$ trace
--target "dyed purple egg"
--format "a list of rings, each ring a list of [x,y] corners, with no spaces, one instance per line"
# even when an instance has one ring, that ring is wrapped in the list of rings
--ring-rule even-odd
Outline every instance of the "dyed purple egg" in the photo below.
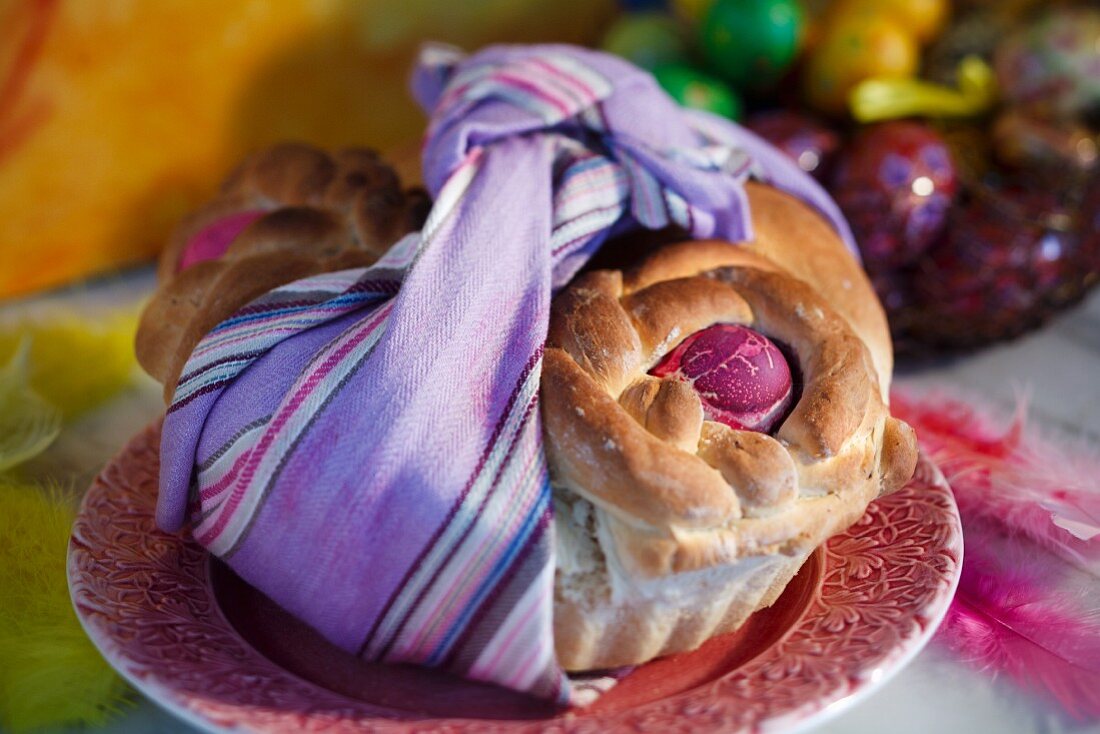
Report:
[[[746,121],[745,126],[775,146],[798,164],[801,169],[823,181],[840,146],[840,139],[836,132],[811,116],[784,110],[775,110],[755,114]]]
[[[691,384],[700,398],[707,419],[723,423],[735,429],[770,432],[783,421],[794,400],[792,374],[786,358],[775,344],[757,331],[740,325],[716,324],[690,335],[649,372],[654,376],[681,380]]]
[[[947,145],[937,133],[924,124],[907,121],[893,121],[872,126],[855,138],[839,157],[832,183],[831,192],[850,223],[868,269],[878,271],[908,264],[917,259],[942,232],[957,190],[956,170]]]

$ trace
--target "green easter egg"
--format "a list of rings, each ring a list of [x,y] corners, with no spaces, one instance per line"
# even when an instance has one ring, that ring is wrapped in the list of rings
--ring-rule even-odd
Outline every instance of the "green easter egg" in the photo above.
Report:
[[[666,14],[655,12],[624,14],[615,22],[604,37],[601,47],[605,50],[623,57],[643,68],[652,69],[661,65],[681,62],[688,56],[687,42],[675,20]]]
[[[742,112],[742,103],[729,86],[719,79],[689,66],[677,64],[660,67],[654,70],[654,76],[665,91],[683,106],[708,111],[735,120],[740,119]]]
[[[707,12],[699,29],[700,50],[713,69],[740,89],[767,89],[779,79],[794,60],[798,52],[804,23],[803,13],[797,0],[715,0]]]

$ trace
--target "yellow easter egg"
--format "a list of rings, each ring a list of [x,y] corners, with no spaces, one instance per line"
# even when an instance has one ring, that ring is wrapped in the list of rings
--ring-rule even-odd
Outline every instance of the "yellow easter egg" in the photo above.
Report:
[[[859,15],[866,16],[871,15],[891,18],[922,43],[927,43],[937,36],[943,28],[950,13],[950,5],[948,0],[842,0],[833,5],[830,11],[830,17],[834,19],[847,19]]]
[[[883,15],[858,15],[839,17],[827,28],[820,42],[809,56],[803,76],[803,92],[808,103],[817,110],[836,115],[846,112],[849,92],[858,83],[871,77],[890,78],[912,77],[917,71],[919,64],[919,49],[915,38],[896,22]]]

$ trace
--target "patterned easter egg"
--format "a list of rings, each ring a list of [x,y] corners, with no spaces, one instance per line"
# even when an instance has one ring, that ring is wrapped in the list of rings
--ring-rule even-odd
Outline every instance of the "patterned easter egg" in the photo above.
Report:
[[[819,180],[825,180],[840,146],[840,138],[836,132],[812,116],[787,110],[773,110],[752,115],[746,122],[746,126],[786,154],[804,170]]]
[[[1099,264],[1090,258],[1086,240],[1072,228],[1072,213],[1058,192],[1037,189],[1026,181],[976,193],[964,204],[953,208],[945,235],[921,258],[911,283],[919,306],[919,319],[913,327],[925,341],[952,346],[971,345],[1011,337],[1035,326],[1050,314],[1050,307],[1080,295],[1084,275]]]
[[[892,121],[869,127],[855,138],[839,157],[831,189],[834,197],[849,221],[868,268],[874,270],[903,265],[917,258],[941,232],[957,189],[956,171],[948,149],[943,140],[927,125],[908,121]]]
[[[1061,8],[1050,12],[1035,22],[1021,26],[998,45],[994,55],[994,65],[1002,94],[1009,103],[1028,108],[1031,113],[1049,117],[1066,116],[1085,116],[1095,119],[1100,113],[1100,10],[1088,8]]]
[[[791,370],[784,355],[772,341],[762,334],[745,326],[730,324],[715,324],[689,336],[649,372],[654,376],[685,381],[691,384],[702,401],[704,414],[708,419],[724,423],[736,429],[769,432],[779,425],[793,403],[794,393]]]

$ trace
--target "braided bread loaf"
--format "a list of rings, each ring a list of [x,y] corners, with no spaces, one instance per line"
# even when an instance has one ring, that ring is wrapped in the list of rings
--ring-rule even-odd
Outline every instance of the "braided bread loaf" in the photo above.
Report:
[[[815,547],[859,518],[873,498],[902,484],[912,475],[917,453],[911,429],[889,416],[886,403],[893,360],[885,318],[862,271],[829,225],[803,203],[764,185],[748,185],[756,239],[752,243],[688,242],[661,249],[633,268],[586,272],[555,299],[543,369],[541,410],[554,489],[557,566],[554,625],[558,662],[569,671],[617,667],[696,647],[712,635],[737,628],[752,612],[773,602]],[[225,183],[220,196],[188,219],[178,230],[160,263],[161,284],[142,317],[137,340],[138,360],[172,395],[182,367],[202,335],[242,306],[274,287],[312,274],[371,264],[402,235],[421,226],[430,204],[421,190],[402,191],[396,175],[371,151],[353,150],[330,155],[302,145],[282,145],[250,157]],[[774,434],[736,429],[706,417],[698,395],[683,383],[650,372],[678,343],[714,324],[748,325],[786,345],[802,378],[801,394]],[[216,243],[196,258],[196,243]]]
[[[861,270],[832,229],[804,204],[771,188],[749,184],[755,234],[753,243],[691,242],[665,247],[629,271],[593,271],[577,279],[555,302],[543,370],[542,410],[555,495],[559,559],[554,630],[559,661],[568,671],[621,666],[696,647],[712,635],[735,629],[756,609],[771,604],[813,549],[857,520],[876,496],[901,486],[911,477],[917,459],[913,430],[890,416],[886,402],[892,360],[885,318]],[[655,377],[652,368],[684,339],[715,324],[744,324],[786,345],[801,376],[801,395],[773,436],[707,419],[697,389],[674,377]]]
[[[160,285],[142,316],[136,340],[136,354],[144,369],[165,385],[166,401],[170,398],[185,362],[202,336],[238,309],[273,288],[306,276],[373,264],[400,236],[420,228],[431,205],[427,193],[419,189],[402,190],[397,174],[371,149],[349,149],[330,154],[304,144],[281,144],[248,157],[225,181],[218,197],[188,217],[175,231],[157,267]],[[197,257],[196,251],[213,239],[218,243]]]

